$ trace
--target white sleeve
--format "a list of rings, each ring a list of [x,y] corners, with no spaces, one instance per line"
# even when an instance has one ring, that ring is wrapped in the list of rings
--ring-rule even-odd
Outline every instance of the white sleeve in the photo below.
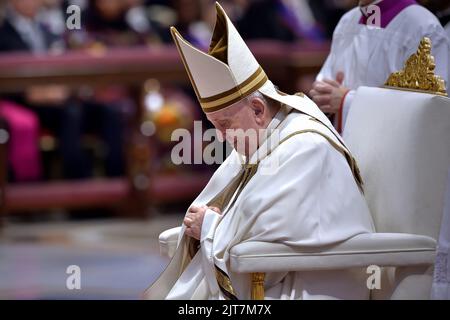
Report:
[[[209,208],[205,213],[202,225],[200,240],[200,246],[202,268],[206,280],[208,284],[209,289],[213,295],[218,294],[219,290],[220,290],[215,276],[214,267],[213,242],[215,230],[222,216]]]
[[[317,74],[316,79],[318,81],[323,81],[323,79],[335,79],[335,77],[333,74],[333,53],[331,50],[328,56],[319,73]]]
[[[316,78],[317,81],[323,81],[323,79],[335,79],[337,71],[336,70],[336,55],[339,54],[338,49],[334,46],[336,45],[334,39],[339,36],[342,32],[343,25],[345,25],[348,23],[346,17],[348,16],[349,12],[341,18],[334,30],[329,54]]]
[[[208,209],[205,213],[202,225],[201,232],[200,242],[202,243],[206,240],[212,240],[214,236],[214,231],[216,226],[220,219],[221,215],[214,211],[210,209]]]

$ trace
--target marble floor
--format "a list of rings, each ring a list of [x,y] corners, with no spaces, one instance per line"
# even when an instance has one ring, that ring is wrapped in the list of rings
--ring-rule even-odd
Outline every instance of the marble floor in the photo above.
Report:
[[[182,216],[178,214],[163,215],[159,213],[146,220],[133,220],[111,219],[80,221],[57,221],[38,223],[9,222],[0,232],[0,299],[138,299],[147,286],[155,280],[168,262],[168,258],[160,256],[157,240],[159,232],[180,224]],[[66,282],[73,273],[67,273],[67,268],[72,265],[80,267],[80,289],[68,289]]]

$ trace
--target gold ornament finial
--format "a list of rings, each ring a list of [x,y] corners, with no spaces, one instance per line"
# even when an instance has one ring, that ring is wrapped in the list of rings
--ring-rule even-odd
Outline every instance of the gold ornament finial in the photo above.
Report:
[[[430,38],[424,37],[420,42],[417,52],[410,56],[406,62],[404,69],[397,72],[392,73],[389,77],[384,86],[398,89],[415,91],[440,95],[447,96],[447,93],[444,80],[439,76],[434,74],[435,66],[434,58],[431,54],[431,50],[432,44]]]

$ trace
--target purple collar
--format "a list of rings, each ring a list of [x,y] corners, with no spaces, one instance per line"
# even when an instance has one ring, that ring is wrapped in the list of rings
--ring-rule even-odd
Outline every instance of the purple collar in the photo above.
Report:
[[[415,0],[382,0],[381,2],[375,3],[380,9],[380,27],[385,28],[402,10],[411,5],[417,4]],[[361,24],[367,24],[368,16],[365,16],[362,12],[359,22]]]

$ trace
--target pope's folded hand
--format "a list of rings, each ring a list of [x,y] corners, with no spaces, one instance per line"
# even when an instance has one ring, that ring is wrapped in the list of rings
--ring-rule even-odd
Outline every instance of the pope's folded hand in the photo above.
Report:
[[[221,211],[218,207],[199,206],[191,206],[188,211],[185,217],[183,222],[186,226],[185,234],[195,239],[200,240],[201,234],[201,229],[205,213],[209,209],[210,209],[221,215]]]

